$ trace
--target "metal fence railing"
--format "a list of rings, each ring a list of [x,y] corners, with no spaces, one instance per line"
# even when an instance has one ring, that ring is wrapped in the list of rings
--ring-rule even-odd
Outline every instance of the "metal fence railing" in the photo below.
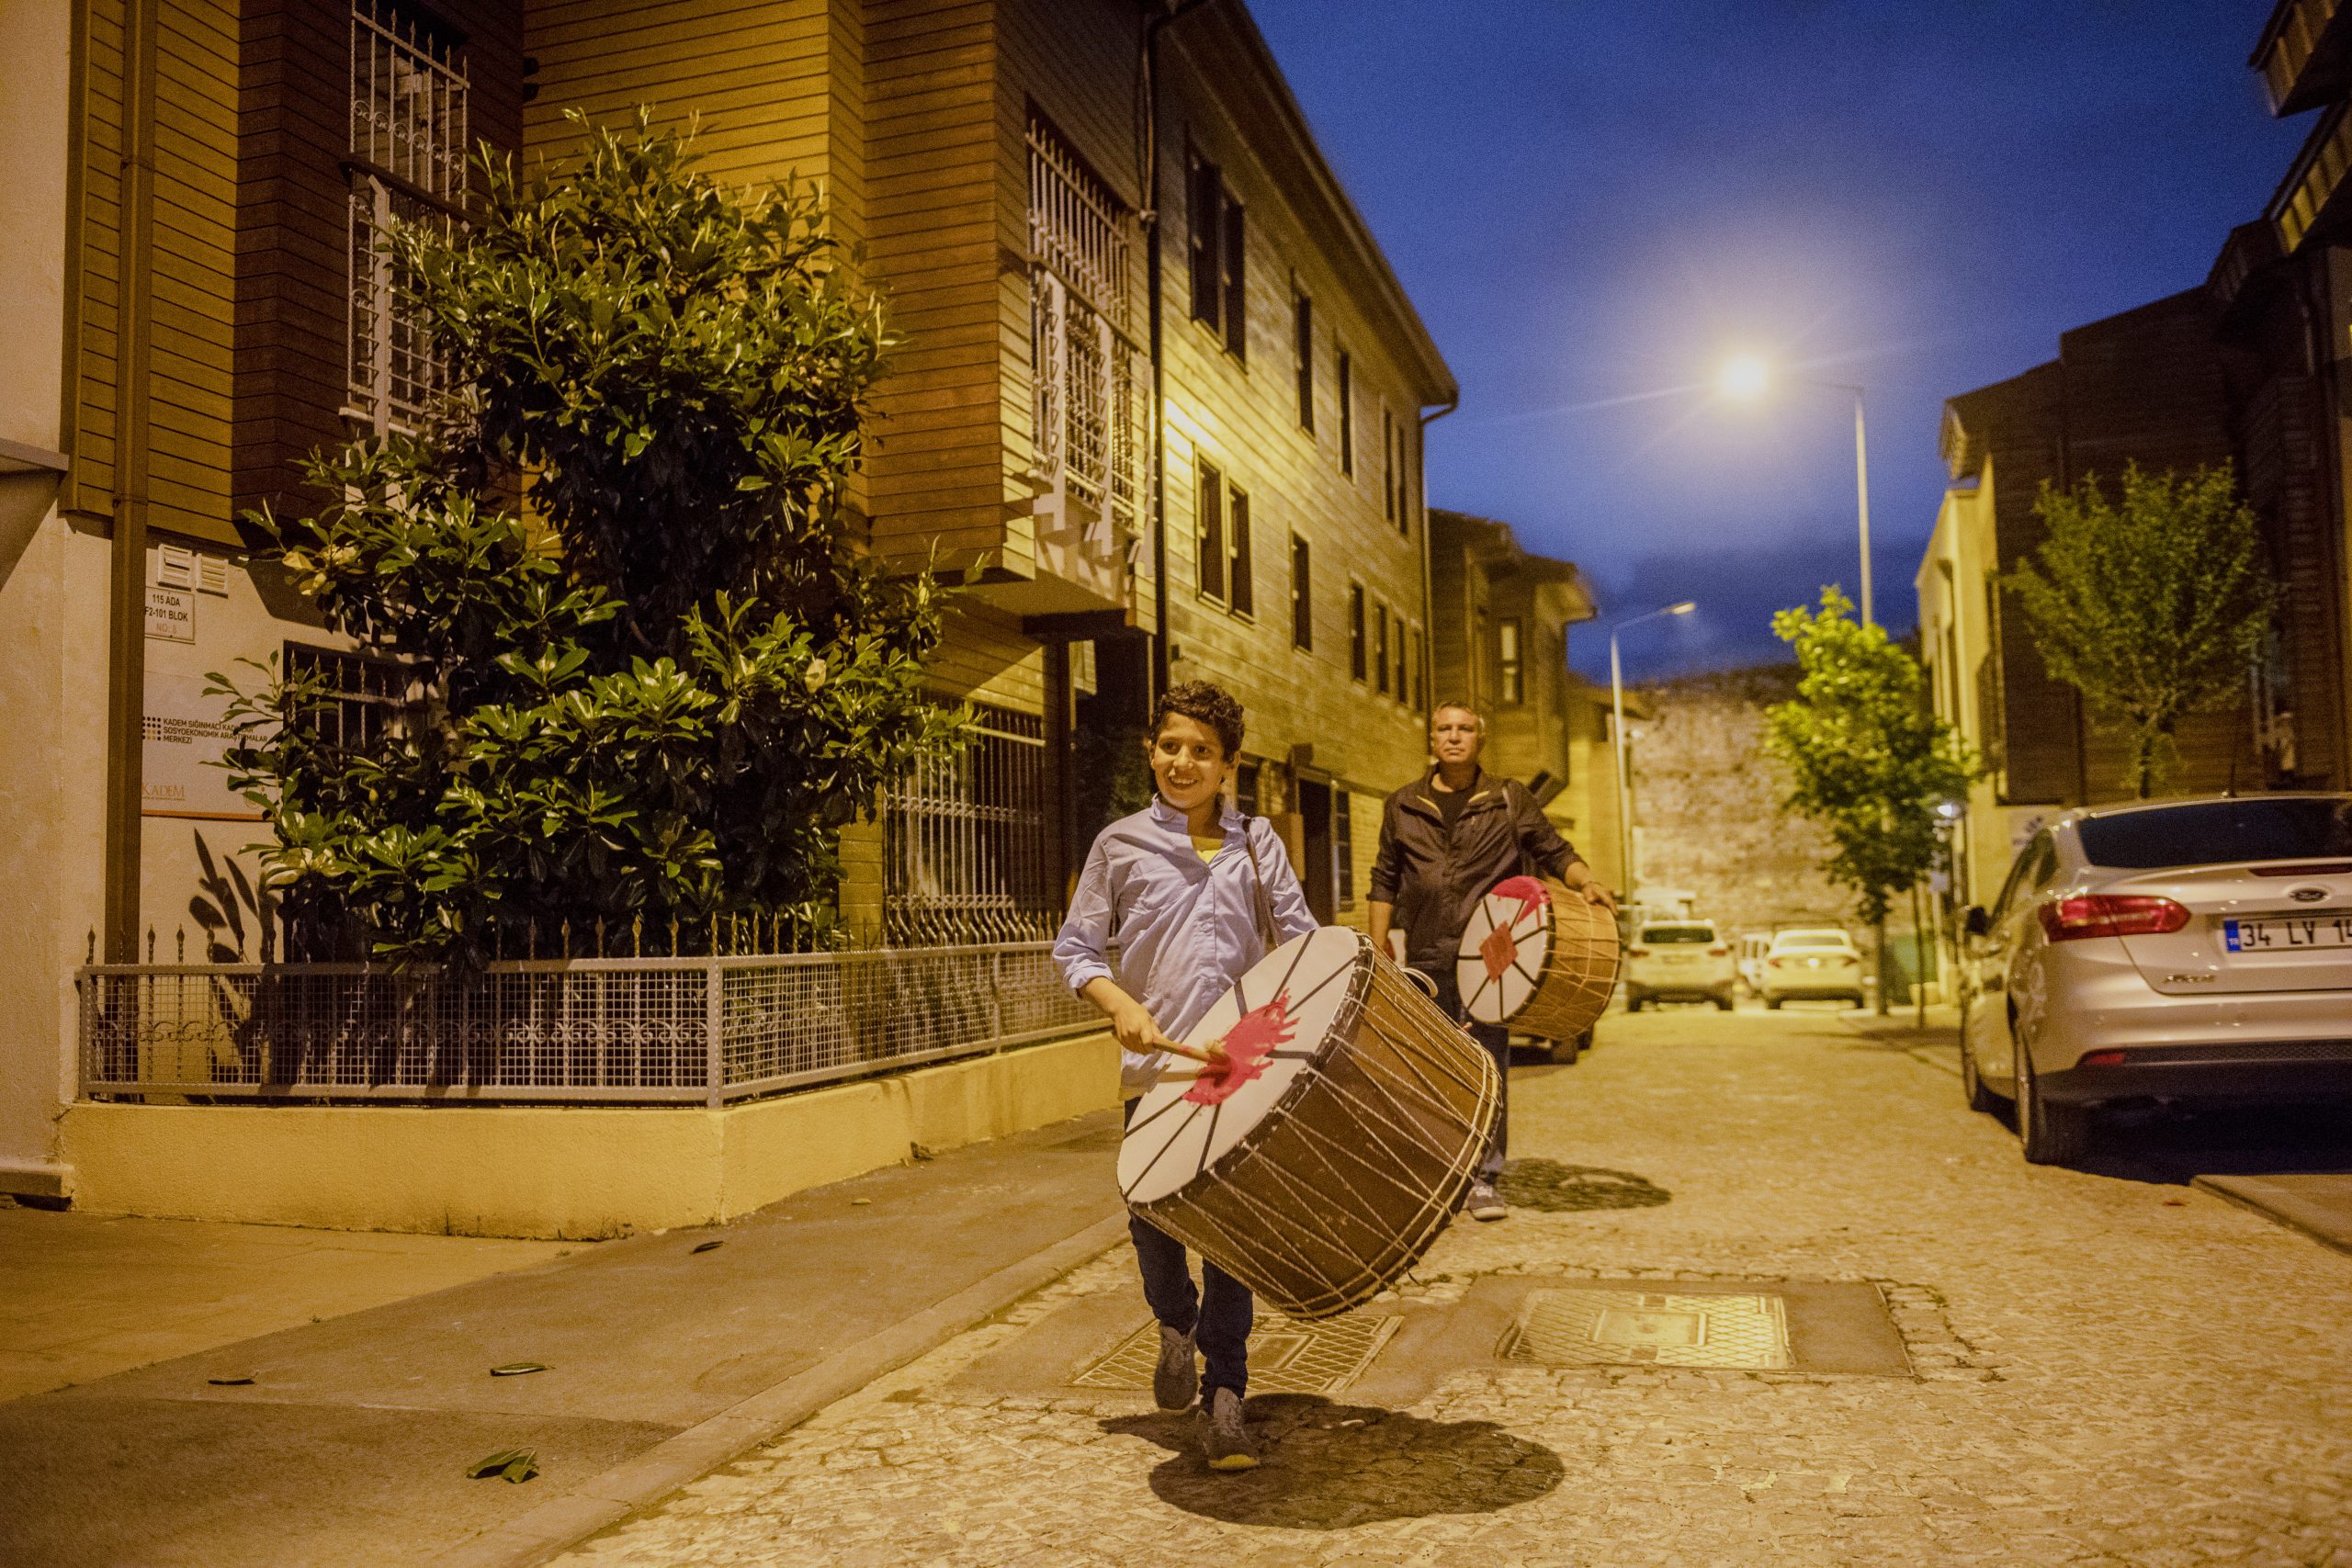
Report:
[[[345,964],[92,964],[79,971],[81,1093],[87,1099],[158,1094],[227,1100],[723,1103],[1082,1032],[1097,1024],[1093,1011],[1061,985],[1046,942],[975,946],[865,950],[762,956],[553,960],[495,963],[472,976]]]

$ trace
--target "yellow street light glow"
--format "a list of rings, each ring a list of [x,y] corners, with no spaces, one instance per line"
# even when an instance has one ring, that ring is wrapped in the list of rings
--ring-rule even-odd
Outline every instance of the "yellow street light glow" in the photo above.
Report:
[[[1755,355],[1739,355],[1726,362],[1718,377],[1718,389],[1724,396],[1741,400],[1752,400],[1763,395],[1769,388],[1771,378],[1770,367],[1762,358]]]
[[[1666,613],[1671,615],[1688,615],[1696,609],[1695,601],[1683,601],[1668,607]]]

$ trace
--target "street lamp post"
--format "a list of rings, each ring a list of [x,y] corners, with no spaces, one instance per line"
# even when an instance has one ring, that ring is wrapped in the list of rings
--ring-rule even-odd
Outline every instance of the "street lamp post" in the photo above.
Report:
[[[1686,600],[1615,623],[1610,631],[1612,707],[1612,747],[1614,753],[1621,858],[1619,872],[1623,895],[1630,902],[1634,890],[1633,862],[1633,832],[1630,813],[1630,789],[1619,637],[1623,631],[1645,620],[1690,614],[1695,607],[1695,602]]]
[[[1790,379],[1823,389],[1850,392],[1853,396],[1860,546],[1860,613],[1862,626],[1874,626],[1866,448],[1865,390],[1858,385],[1792,376]],[[1761,359],[1745,355],[1727,362],[1718,378],[1718,389],[1729,398],[1752,401],[1765,393],[1772,379],[1771,368]]]

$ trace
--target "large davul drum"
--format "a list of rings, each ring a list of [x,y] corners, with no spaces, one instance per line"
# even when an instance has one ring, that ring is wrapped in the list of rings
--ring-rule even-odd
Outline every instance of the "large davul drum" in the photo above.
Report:
[[[1223,1075],[1163,1079],[1137,1104],[1120,1150],[1121,1190],[1134,1213],[1221,1267],[1292,1318],[1313,1319],[1348,1312],[1389,1286],[1423,1255],[1452,1217],[1481,1155],[1500,1090],[1492,1061],[1396,966],[1351,929],[1326,927],[1283,943],[1252,967],[1189,1034],[1188,1044],[1222,1041],[1232,1066]]]
[[[1496,886],[1483,899],[1467,922],[1457,951],[1456,982],[1466,1011],[1478,1022],[1507,1025],[1521,1033],[1559,1041],[1575,1040],[1604,1012],[1618,976],[1622,948],[1612,915],[1557,881],[1519,875]]]

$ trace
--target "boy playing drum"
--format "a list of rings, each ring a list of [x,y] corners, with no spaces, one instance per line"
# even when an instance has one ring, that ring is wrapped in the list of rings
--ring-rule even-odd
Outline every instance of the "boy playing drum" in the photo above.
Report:
[[[1222,791],[1243,743],[1243,713],[1238,701],[1213,684],[1191,682],[1174,684],[1159,699],[1147,748],[1157,792],[1150,807],[1106,826],[1089,853],[1054,953],[1066,983],[1111,1019],[1122,1048],[1122,1089],[1126,1115],[1169,1067],[1170,1052],[1220,1069],[1222,1049],[1197,1050],[1177,1043],[1269,948],[1259,914],[1261,897],[1271,907],[1275,943],[1316,929],[1279,839],[1261,818],[1246,818],[1225,803]],[[1248,1470],[1259,1461],[1243,1424],[1247,1344],[1255,1307],[1249,1289],[1205,1258],[1197,1292],[1183,1246],[1136,1216],[1129,1220],[1146,1298],[1161,1329],[1154,1386],[1158,1405],[1172,1413],[1189,1409],[1195,1396],[1195,1354],[1205,1359],[1197,1379],[1206,1461],[1216,1471]],[[1115,973],[1107,953],[1114,939],[1119,947]]]

